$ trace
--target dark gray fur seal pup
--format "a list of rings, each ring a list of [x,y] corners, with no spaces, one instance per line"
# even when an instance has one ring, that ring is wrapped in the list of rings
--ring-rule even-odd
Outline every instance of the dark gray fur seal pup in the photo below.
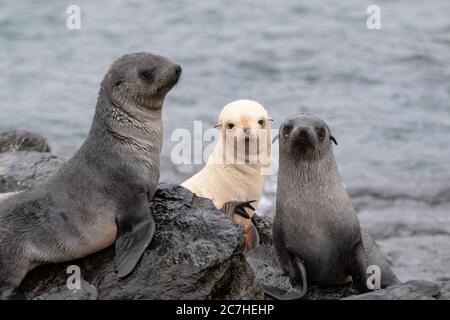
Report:
[[[280,129],[280,150],[276,212],[273,227],[273,236],[275,248],[282,268],[294,284],[302,282],[302,264],[306,269],[308,282],[325,286],[339,285],[348,282],[351,278],[359,292],[369,291],[366,284],[368,263],[363,243],[359,221],[350,199],[341,181],[333,152],[332,143],[337,143],[326,123],[315,116],[303,114],[291,117],[284,121]],[[374,250],[371,256],[372,260],[377,260],[381,255],[376,255],[378,249],[374,242],[368,245]]]
[[[113,64],[102,81],[94,118],[88,137],[79,150],[65,166],[45,183],[27,192],[22,192],[7,198],[0,203],[0,298],[8,298],[20,284],[26,273],[38,265],[74,260],[96,252],[110,246],[115,240],[117,273],[120,278],[128,275],[136,265],[155,232],[155,225],[149,206],[157,187],[160,172],[159,168],[162,139],[161,113],[165,96],[177,82],[182,68],[163,57],[146,53],[137,53],[123,56]]]

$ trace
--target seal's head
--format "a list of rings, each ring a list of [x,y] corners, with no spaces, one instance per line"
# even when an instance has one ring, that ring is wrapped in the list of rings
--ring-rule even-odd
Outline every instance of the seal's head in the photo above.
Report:
[[[144,52],[140,52],[126,55],[115,61],[106,75],[101,86],[101,90],[106,93],[114,99],[122,103],[130,102],[142,107],[149,108],[161,108],[163,99],[168,92],[178,81],[182,70],[180,66],[172,62],[165,57]]]
[[[228,151],[232,152],[238,158],[244,159],[250,156],[264,155],[270,157],[271,151],[271,130],[270,121],[272,121],[268,114],[267,110],[261,105],[255,101],[242,99],[232,102],[225,106],[222,110],[219,116],[219,120],[217,125],[221,130],[221,134],[222,142]]]
[[[288,154],[293,155],[295,159],[301,159],[305,161],[313,161],[321,158],[325,153],[331,149],[331,142],[338,143],[332,135],[328,126],[323,120],[310,114],[300,114],[289,118],[284,121],[281,126],[279,135],[280,139],[280,152],[284,155]]]

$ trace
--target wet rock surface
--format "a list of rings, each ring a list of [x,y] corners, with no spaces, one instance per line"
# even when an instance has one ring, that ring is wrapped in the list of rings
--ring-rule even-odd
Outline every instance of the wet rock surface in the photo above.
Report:
[[[408,281],[417,278],[433,282],[444,282],[450,280],[450,252],[449,248],[450,240],[450,202],[436,202],[431,212],[429,205],[423,202],[412,199],[400,199],[392,202],[381,199],[371,202],[370,206],[366,206],[358,197],[354,202],[359,209],[358,217],[362,226],[373,235],[381,250],[391,262],[394,271],[402,282]]]
[[[45,180],[59,169],[64,162],[50,153],[43,153],[32,151],[21,151],[15,152],[0,153],[0,193],[13,192],[29,189]]]
[[[0,133],[0,153],[5,152],[25,151],[48,152],[52,152],[45,138],[37,134],[32,133],[25,131],[10,131],[6,132]]]
[[[382,290],[378,290],[371,292],[359,295],[354,295],[343,299],[346,300],[433,300],[437,298],[441,295],[438,285],[427,281],[414,280],[410,280],[410,281],[397,285],[392,286]]]
[[[44,291],[33,298],[35,300],[96,300],[98,297],[98,293],[96,288],[92,285],[84,280],[81,280],[79,284],[75,287],[69,289],[67,284],[56,287],[52,286],[48,290]]]

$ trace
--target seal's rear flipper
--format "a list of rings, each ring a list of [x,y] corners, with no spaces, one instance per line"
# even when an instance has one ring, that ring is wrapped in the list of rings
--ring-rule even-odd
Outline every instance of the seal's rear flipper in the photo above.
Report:
[[[117,276],[121,278],[125,277],[132,272],[139,261],[145,250],[150,243],[154,236],[156,228],[154,219],[150,211],[143,217],[128,215],[130,216],[125,215],[118,219],[117,218],[118,233],[115,244],[116,259],[115,260]]]
[[[255,211],[255,209],[251,204],[257,200],[251,200],[253,201],[239,202],[231,201],[224,204],[221,210],[227,217],[233,218],[234,214],[237,214],[247,219],[251,219],[251,218],[248,214],[245,209],[248,208],[254,211]]]
[[[381,251],[370,233],[365,230],[366,229],[361,228],[361,233],[363,244],[368,266],[373,265],[378,266],[381,270],[381,288],[385,288],[391,286],[401,283],[401,282],[396,275],[392,269],[392,266],[389,260],[385,257]]]
[[[307,281],[306,270],[302,261],[293,253],[289,252],[290,258],[288,262],[289,266],[288,267],[290,274],[289,276],[296,289],[299,289],[299,292],[295,293],[288,293],[277,288],[269,287],[263,287],[265,294],[274,299],[279,300],[298,300],[302,298],[306,295],[308,287],[307,286]]]

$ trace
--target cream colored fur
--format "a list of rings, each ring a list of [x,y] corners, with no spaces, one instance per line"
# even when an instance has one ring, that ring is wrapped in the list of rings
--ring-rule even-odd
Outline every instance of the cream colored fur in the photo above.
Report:
[[[221,130],[221,134],[219,140],[206,165],[201,171],[186,181],[182,185],[198,196],[211,199],[217,208],[221,209],[226,202],[233,201],[245,201],[256,200],[255,208],[258,204],[261,198],[265,178],[264,174],[271,164],[271,135],[270,118],[266,109],[256,102],[249,100],[237,100],[225,106],[220,114],[218,126]],[[257,139],[255,145],[259,146],[254,154],[260,156],[263,152],[266,156],[265,161],[254,161],[254,163],[246,163],[245,159],[249,160],[249,154],[242,149],[236,148],[234,142],[244,144],[246,135],[253,139]],[[231,154],[231,161],[226,161],[226,153]],[[229,128],[231,123],[234,128]],[[247,128],[247,134],[243,130]]]

